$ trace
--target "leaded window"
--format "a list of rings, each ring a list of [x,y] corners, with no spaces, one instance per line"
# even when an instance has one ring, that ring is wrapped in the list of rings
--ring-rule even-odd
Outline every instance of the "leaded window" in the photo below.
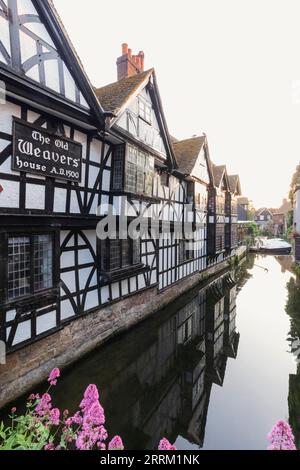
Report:
[[[181,239],[183,240],[179,240],[179,263],[181,264],[194,258],[193,241],[191,240],[185,239]]]
[[[53,239],[51,234],[35,234],[27,236],[11,236],[8,240],[8,300],[13,300],[27,296],[53,287]]]
[[[47,289],[51,288],[53,283],[53,243],[51,235],[35,235],[34,238],[34,291],[36,292]]]
[[[125,146],[123,145],[119,145],[114,148],[113,174],[113,189],[116,190],[122,190],[123,188],[124,165],[125,157]]]
[[[8,299],[10,300],[26,296],[26,295],[30,294],[30,237],[10,237],[8,243]]]
[[[125,190],[129,192],[136,193],[137,191],[137,148],[133,146],[129,145],[127,149],[126,168],[126,177]]]
[[[217,224],[216,227],[216,252],[218,252],[224,250],[225,246],[225,224]]]
[[[152,105],[142,98],[139,98],[139,117],[146,121],[147,123],[151,124],[152,112]]]
[[[101,270],[104,272],[110,272],[115,271],[133,266],[141,263],[140,239],[134,240],[129,238],[125,239],[121,239],[117,237],[118,238],[104,240],[100,242],[100,248]]]
[[[131,193],[149,196],[152,196],[153,192],[154,164],[154,157],[147,153],[140,150],[136,147],[132,145],[124,146],[125,145],[115,146],[114,152],[113,165],[112,188],[114,190],[124,190]]]

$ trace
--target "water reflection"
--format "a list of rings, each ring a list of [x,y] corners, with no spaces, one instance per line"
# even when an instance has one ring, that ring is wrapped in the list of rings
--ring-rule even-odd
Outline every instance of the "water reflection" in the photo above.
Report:
[[[249,276],[246,265],[235,272],[227,272],[200,289],[194,289],[163,311],[159,312],[151,319],[92,355],[64,375],[63,383],[56,390],[55,402],[71,410],[75,410],[85,387],[88,383],[96,383],[101,391],[101,399],[106,411],[108,430],[110,434],[120,434],[123,438],[127,449],[155,449],[162,435],[168,437],[170,441],[175,442],[178,436],[201,448],[204,442],[206,423],[212,385],[223,386],[228,358],[236,358],[239,344],[240,336],[236,329],[236,295]]]

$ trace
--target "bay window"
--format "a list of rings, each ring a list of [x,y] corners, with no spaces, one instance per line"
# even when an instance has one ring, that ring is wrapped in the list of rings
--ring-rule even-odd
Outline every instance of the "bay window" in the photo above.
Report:
[[[113,190],[123,190],[130,193],[148,196],[152,197],[154,172],[154,157],[132,145],[116,146],[114,150],[113,169]]]

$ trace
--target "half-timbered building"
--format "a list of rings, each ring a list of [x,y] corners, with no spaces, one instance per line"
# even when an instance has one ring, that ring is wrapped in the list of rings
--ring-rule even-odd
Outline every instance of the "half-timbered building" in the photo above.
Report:
[[[225,166],[217,166],[213,164],[212,166],[213,174],[213,186],[210,186],[208,198],[208,249],[209,263],[214,263],[224,259],[224,256],[228,242],[226,226],[226,221],[229,215],[228,211],[230,207],[229,202],[229,185],[228,178]]]
[[[124,142],[113,159],[113,176],[111,199],[114,206],[121,207],[117,200],[125,196],[131,211],[135,217],[141,217],[149,222],[156,219],[159,224],[159,230],[155,241],[149,233],[143,235],[141,253],[149,258],[151,268],[150,285],[158,283],[158,289],[163,290],[188,276],[206,268],[206,236],[207,188],[209,181],[208,157],[206,155],[205,137],[182,142],[172,142],[166,124],[154,70],[143,71],[143,53],[134,56],[126,44],[122,45],[122,56],[117,60],[119,81],[95,91],[103,107],[114,115],[110,122],[109,130]],[[190,233],[184,233],[183,226],[186,222],[191,224]],[[148,181],[143,182],[142,174],[147,175]],[[121,175],[116,188],[114,181],[118,179],[117,175]],[[183,160],[189,168],[184,168]],[[181,230],[180,236],[177,227]],[[116,214],[121,215],[117,209]]]
[[[24,371],[18,371],[19,381],[25,376],[27,385],[45,376],[45,362],[51,360],[62,366],[86,352],[103,339],[143,318],[143,313],[125,316],[120,305],[130,306],[128,299],[140,297],[135,305],[145,304],[157,296],[165,302],[177,296],[176,284],[182,282],[190,288],[189,277],[205,272],[213,264],[223,261],[235,245],[235,212],[231,213],[232,201],[240,192],[238,180],[230,182],[225,167],[214,167],[210,161],[206,135],[182,141],[174,141],[169,134],[154,69],[144,71],[144,53],[134,55],[125,43],[122,47],[122,55],[117,61],[119,81],[101,88],[92,87],[51,0],[0,0],[0,286],[0,340],[12,354],[51,335],[43,359],[36,357],[37,349],[30,349]],[[2,370],[13,394],[18,385],[14,378],[14,371],[7,368]],[[114,227],[107,237],[99,236],[99,227],[104,227],[109,218],[113,219]],[[71,326],[82,319],[82,336],[77,338]],[[128,236],[128,230],[135,222],[134,236]],[[166,290],[172,286],[176,289],[163,297]],[[0,401],[6,400],[0,385]],[[75,351],[65,352],[71,344]],[[60,354],[55,350],[60,341]]]
[[[240,180],[238,175],[228,175],[230,193],[229,194],[230,203],[229,216],[229,220],[228,237],[230,237],[229,244],[230,249],[233,250],[238,246],[238,197],[241,196],[241,187]]]
[[[48,1],[34,0],[7,0],[0,3],[0,77],[5,88],[5,102],[0,105],[0,215],[1,219],[0,240],[0,305],[1,339],[6,342],[8,350],[16,349],[28,342],[61,328],[65,322],[98,306],[104,299],[97,281],[96,210],[104,196],[109,194],[112,146],[103,136],[105,116],[72,46],[53,7]]]

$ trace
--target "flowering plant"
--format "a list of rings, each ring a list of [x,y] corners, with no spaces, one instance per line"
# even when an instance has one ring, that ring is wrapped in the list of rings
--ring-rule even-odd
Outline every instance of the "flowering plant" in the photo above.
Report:
[[[59,450],[108,450],[113,451],[124,450],[124,446],[120,436],[115,436],[112,440],[108,441],[108,434],[105,428],[105,417],[104,410],[99,400],[99,393],[96,385],[90,384],[86,390],[77,412],[71,417],[67,409],[62,413],[58,408],[54,408],[52,404],[52,398],[49,392],[52,387],[57,385],[57,381],[60,376],[60,370],[56,368],[52,370],[48,378],[49,390],[41,396],[33,393],[28,399],[26,415],[17,416],[15,407],[11,411],[11,426],[7,428],[1,422],[0,429],[0,450],[44,450],[48,451]],[[160,444],[159,450],[177,450],[164,438]]]
[[[270,443],[268,450],[297,450],[295,444],[295,438],[293,434],[292,430],[289,424],[282,420],[278,421],[272,429],[268,436]]]

